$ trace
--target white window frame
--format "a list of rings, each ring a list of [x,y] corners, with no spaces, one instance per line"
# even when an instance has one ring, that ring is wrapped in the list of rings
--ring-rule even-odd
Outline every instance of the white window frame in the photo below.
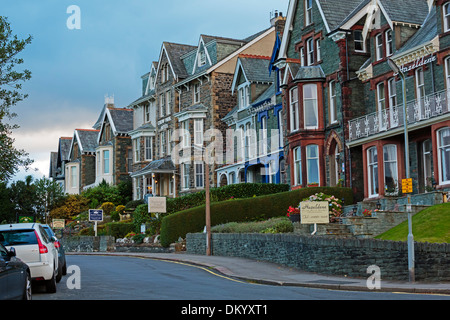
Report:
[[[70,171],[70,186],[72,189],[77,188],[78,188],[78,167],[76,166],[70,166],[69,169],[70,167],[69,173]]]
[[[450,178],[446,180],[444,180],[443,175],[444,177],[444,173],[443,169],[446,164],[447,163],[442,163],[445,161],[449,161],[450,163],[450,158],[448,159],[443,159],[443,158],[442,154],[445,148],[450,148],[450,143],[446,145],[442,145],[441,142],[441,136],[442,132],[447,131],[450,136],[450,128],[448,127],[444,127],[446,128],[442,128],[437,131],[437,138],[438,156],[438,160],[439,180],[439,185],[450,184]],[[448,167],[450,164],[447,164]]]
[[[150,121],[151,117],[150,116],[150,104],[146,104],[144,107],[144,115],[145,123],[151,122]]]
[[[443,26],[444,30],[442,31],[446,32],[450,31],[450,2],[446,3],[445,3],[442,8],[443,8],[443,15],[442,13],[443,21],[444,25]]]
[[[300,58],[301,66],[305,66],[305,51],[303,47],[301,48],[300,49]]]
[[[182,186],[183,190],[189,189],[190,185],[189,183],[190,177],[190,165],[187,163],[183,163],[182,166]]]
[[[161,157],[165,156],[166,146],[165,147],[166,139],[166,131],[164,130],[163,129],[160,133],[160,157]]]
[[[315,41],[316,49],[316,58],[317,62],[321,61],[321,44],[320,39],[316,39]]]
[[[424,99],[426,94],[425,91],[425,84],[424,71],[422,67],[421,67],[417,69],[416,68],[415,74],[416,94],[417,94],[416,98],[419,105],[419,119],[421,119],[422,111],[424,104]]]
[[[446,82],[446,86],[447,90],[450,90],[450,57],[446,57],[448,58],[445,58],[445,68]],[[450,6],[450,3],[449,4]]]
[[[397,105],[397,98],[396,87],[396,83],[395,78],[392,78],[388,80],[388,86],[389,104],[389,108],[391,109]]]
[[[317,88],[317,84],[306,84],[304,85],[303,86],[303,106],[304,124],[304,128],[307,129],[317,129],[318,127],[319,122],[318,115],[318,99]],[[308,125],[307,126],[306,121],[308,114],[312,111],[313,112],[315,116],[316,122],[314,125]],[[313,93],[312,97],[306,98],[306,88],[310,88],[308,87],[315,87],[312,91]],[[308,106],[307,102],[313,102],[313,110],[309,110],[307,107]]]
[[[194,83],[193,88],[193,99],[194,103],[196,103],[200,102],[200,83]]]
[[[336,90],[336,82],[337,81],[333,80],[329,82],[329,91],[330,111],[330,124],[333,124],[338,122],[337,117],[337,109]]]
[[[363,31],[361,30],[354,30],[354,36],[355,48],[355,52],[366,52],[366,47],[363,35]],[[357,49],[356,43],[360,43],[361,45],[361,49]],[[356,34],[359,34],[360,38],[358,39],[357,40]]]
[[[102,170],[103,174],[110,174],[111,170],[110,165],[110,157],[111,153],[110,150],[103,150],[102,153],[102,162],[103,166]]]
[[[381,33],[375,36],[375,45],[376,57],[376,61],[378,61],[382,59],[383,57],[383,42],[382,35]]]
[[[299,110],[298,91],[298,87],[296,86],[289,90],[289,99],[290,108],[289,106],[290,118],[290,131],[293,132],[300,130],[299,125]]]
[[[134,163],[136,163],[140,162],[140,139],[139,137],[133,140],[133,145],[134,153],[133,151],[134,159]]]
[[[387,164],[395,163],[393,164],[396,164],[392,167],[395,169],[395,186],[398,190],[398,175],[399,169],[398,171],[397,151],[397,146],[394,144],[387,144],[383,146],[383,158],[384,178],[384,183],[385,191],[387,186],[386,177],[386,168]],[[387,148],[390,148],[393,147],[395,151],[395,156],[391,159],[386,160],[385,153]]]
[[[181,122],[182,130],[182,147],[185,148],[186,148],[190,147],[190,143],[191,143],[190,139],[189,126],[189,120],[186,120]]]
[[[261,119],[261,132],[260,136],[262,140],[260,144],[261,148],[259,155],[266,155],[268,152],[268,145],[269,147],[268,140],[268,121],[267,116],[262,116]]]
[[[375,147],[370,147],[367,151],[367,159],[368,181],[368,193],[369,197],[377,197],[379,193],[375,190],[373,190],[376,186],[379,190],[379,182],[378,178],[379,174],[378,169],[378,155],[377,148]],[[371,160],[372,159],[371,154],[374,150],[376,153],[376,162]],[[376,171],[376,180],[374,180],[374,174]]]
[[[313,20],[312,11],[312,5],[313,1],[311,0],[305,0],[305,25],[307,26],[311,24],[312,24]]]
[[[145,160],[147,161],[151,161],[153,158],[153,138],[149,136],[146,136],[145,139]]]
[[[160,117],[163,117],[164,116],[165,108],[165,93],[161,93],[160,95],[160,99],[159,103],[160,107]]]
[[[294,171],[294,185],[297,186],[302,185],[302,165],[301,152],[301,148],[300,146],[293,149],[293,153]]]
[[[172,98],[171,92],[169,89],[167,92],[166,90],[165,97],[166,114],[166,115],[170,115],[171,113],[171,96]]]
[[[205,166],[203,162],[197,161],[195,163],[194,161],[195,180],[195,187],[198,189],[202,189],[204,188],[205,174]],[[199,171],[199,167],[201,168]]]
[[[204,50],[201,50],[198,55],[198,67],[202,67],[202,66],[206,65],[206,54]]]
[[[427,179],[433,178],[432,167],[432,143],[431,139],[427,139],[422,142],[423,164],[423,169],[424,185],[427,186],[431,187],[432,185],[431,180]],[[429,171],[426,169],[430,168],[430,170]]]
[[[203,133],[204,127],[203,129],[204,122],[203,124],[203,119],[194,119],[194,144],[199,146],[203,146],[204,139],[203,138]]]
[[[307,66],[309,66],[313,65],[315,61],[314,58],[314,43],[313,38],[309,38],[306,42],[306,46],[307,50],[306,49],[307,55]]]
[[[320,184],[320,165],[319,156],[320,158],[319,151],[319,146],[314,144],[312,144],[306,146],[306,166],[307,184],[316,183]],[[317,165],[317,173],[318,181],[311,181],[310,170],[310,163],[311,161],[315,161]],[[310,158],[308,150],[315,147],[316,151],[316,155],[315,157],[311,157]]]
[[[386,31],[385,32],[386,51],[386,56],[388,57],[392,55],[393,53],[393,41],[392,30],[390,29]]]

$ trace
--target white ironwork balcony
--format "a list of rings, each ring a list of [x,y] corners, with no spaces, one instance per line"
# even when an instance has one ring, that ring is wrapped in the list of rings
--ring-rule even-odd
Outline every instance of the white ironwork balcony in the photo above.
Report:
[[[402,128],[404,124],[403,108],[403,104],[399,104],[391,108],[385,109],[359,117],[349,121],[349,140],[350,142],[369,137],[383,132],[387,132],[398,128]],[[411,101],[406,103],[407,113],[407,118],[408,126],[430,119],[438,117],[442,115],[450,113],[450,90],[445,90],[425,96],[424,98]]]

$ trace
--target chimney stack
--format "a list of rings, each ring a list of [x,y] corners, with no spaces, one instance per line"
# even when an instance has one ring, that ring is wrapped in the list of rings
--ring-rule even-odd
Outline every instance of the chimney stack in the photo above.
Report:
[[[280,36],[283,34],[286,18],[284,17],[282,12],[278,12],[278,10],[274,10],[274,12],[271,12],[270,15],[270,20],[271,26],[275,26],[276,32],[280,34]]]

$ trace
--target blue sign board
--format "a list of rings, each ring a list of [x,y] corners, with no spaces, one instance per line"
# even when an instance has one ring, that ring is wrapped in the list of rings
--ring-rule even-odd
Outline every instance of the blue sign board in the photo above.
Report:
[[[89,221],[103,221],[103,210],[95,209],[89,209]]]

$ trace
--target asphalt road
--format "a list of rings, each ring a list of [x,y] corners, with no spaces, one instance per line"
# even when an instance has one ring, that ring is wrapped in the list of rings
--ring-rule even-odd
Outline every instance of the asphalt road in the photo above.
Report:
[[[36,287],[33,293],[33,300],[150,300],[221,301],[248,301],[333,300],[345,301],[366,300],[450,300],[450,296],[406,294],[379,292],[363,292],[343,291],[255,284],[229,278],[207,268],[180,263],[140,258],[113,256],[93,256],[71,255],[66,257],[69,268],[68,273],[57,286],[57,294],[48,294]],[[186,309],[185,312],[197,312],[198,310]]]

